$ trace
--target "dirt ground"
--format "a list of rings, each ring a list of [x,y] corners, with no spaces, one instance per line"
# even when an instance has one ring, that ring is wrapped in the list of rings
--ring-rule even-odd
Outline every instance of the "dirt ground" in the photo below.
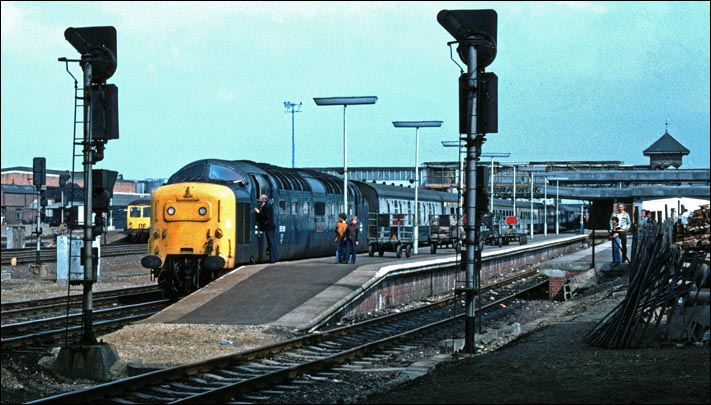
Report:
[[[443,363],[431,373],[412,381],[370,395],[360,403],[417,404],[478,403],[486,404],[549,403],[569,404],[574,403],[599,404],[607,403],[650,404],[710,404],[711,374],[708,340],[703,347],[661,341],[638,349],[607,349],[590,346],[583,339],[620,300],[605,287],[587,297],[578,297],[578,303],[559,316],[553,316],[539,328],[496,351]]]

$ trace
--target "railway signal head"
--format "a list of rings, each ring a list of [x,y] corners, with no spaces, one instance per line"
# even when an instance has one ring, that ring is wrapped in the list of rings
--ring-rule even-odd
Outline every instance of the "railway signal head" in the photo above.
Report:
[[[112,26],[100,26],[98,27],[90,27],[76,28],[70,27],[65,30],[65,39],[82,55],[81,64],[87,63],[91,65],[92,69],[92,83],[103,83],[115,73],[117,62],[116,35],[116,29]]]
[[[33,160],[33,185],[38,186],[44,186],[46,183],[46,159],[43,157],[34,157]]]
[[[115,171],[101,169],[97,169],[92,172],[92,212],[105,212],[109,211],[110,205],[110,201],[113,196],[113,189],[118,173]]]
[[[481,69],[491,64],[495,58],[496,54],[497,30],[497,14],[495,10],[489,9],[483,10],[441,10],[436,17],[438,21],[456,40],[460,44],[457,50],[462,61],[468,65],[468,59],[467,54],[469,46],[475,46],[477,53],[477,68]]]

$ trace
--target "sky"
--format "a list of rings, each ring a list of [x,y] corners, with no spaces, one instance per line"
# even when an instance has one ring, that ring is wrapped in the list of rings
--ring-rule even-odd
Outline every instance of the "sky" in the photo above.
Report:
[[[498,75],[498,133],[487,134],[482,153],[511,153],[501,162],[562,161],[620,161],[629,165],[649,164],[642,152],[662,136],[666,130],[692,153],[683,158],[682,168],[709,168],[710,112],[709,2],[174,2],[2,2],[1,41],[1,167],[32,166],[33,157],[46,157],[47,169],[72,169],[73,147],[74,81],[59,58],[79,59],[80,55],[63,36],[68,27],[115,26],[117,33],[117,70],[107,82],[119,88],[119,139],[108,141],[104,159],[93,167],[118,171],[126,179],[166,178],[190,162],[203,158],[244,159],[291,167],[292,117],[283,102],[302,103],[301,112],[293,114],[296,167],[342,167],[344,163],[344,109],[340,106],[316,106],[314,97],[377,96],[377,104],[348,106],[346,123],[349,167],[416,165],[416,129],[394,127],[392,121],[443,121],[442,127],[419,129],[419,162],[458,161],[457,150],[441,144],[459,138],[458,77],[464,65],[446,44],[454,39],[436,20],[439,10],[494,9],[498,15],[496,59],[485,69]],[[69,63],[69,71],[81,80],[79,63]]]

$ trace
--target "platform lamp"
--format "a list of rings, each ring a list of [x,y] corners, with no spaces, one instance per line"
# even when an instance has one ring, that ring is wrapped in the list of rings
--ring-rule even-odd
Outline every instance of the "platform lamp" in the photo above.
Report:
[[[319,106],[343,105],[343,112],[344,162],[344,183],[343,187],[344,199],[344,212],[348,215],[348,204],[347,200],[348,190],[347,182],[348,178],[347,153],[347,106],[350,105],[375,104],[378,98],[374,96],[363,96],[361,97],[336,97],[314,98],[314,102]]]
[[[415,211],[414,232],[414,239],[413,243],[414,245],[413,253],[418,255],[419,224],[418,190],[420,185],[419,176],[419,127],[441,127],[443,121],[392,121],[395,128],[416,128],[416,137],[415,182]]]
[[[520,218],[517,213],[517,204],[516,200],[517,192],[517,168],[520,166],[524,166],[528,164],[527,162],[508,162],[507,165],[512,167],[513,171],[512,182],[512,194],[513,214],[517,219],[517,223]]]
[[[295,146],[294,123],[294,114],[301,111],[302,101],[297,104],[289,101],[286,101],[283,103],[287,113],[291,113],[292,117],[292,163],[291,167],[295,169]]]
[[[440,141],[444,147],[458,147],[459,149],[458,159],[459,167],[458,183],[459,191],[459,204],[457,213],[458,217],[458,220],[462,218],[462,214],[464,185],[464,161],[462,158],[462,141]],[[464,153],[466,153],[466,147],[464,147]]]
[[[490,181],[491,185],[490,200],[490,212],[493,216],[494,206],[494,157],[510,157],[510,152],[500,153],[493,153],[481,153],[480,157],[491,157],[491,166]]]
[[[568,180],[568,178],[566,177],[552,177],[547,179],[552,181],[555,180],[556,182],[556,235],[560,234],[559,233],[559,182],[562,181]]]

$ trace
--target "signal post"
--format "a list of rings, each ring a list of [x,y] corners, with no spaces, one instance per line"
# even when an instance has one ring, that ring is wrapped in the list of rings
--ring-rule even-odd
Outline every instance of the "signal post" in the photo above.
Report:
[[[498,81],[495,73],[484,73],[484,68],[494,60],[496,54],[497,16],[495,10],[440,10],[436,19],[456,40],[448,44],[459,44],[457,50],[461,60],[467,65],[467,72],[461,75],[459,80],[460,134],[465,136],[466,146],[466,191],[464,199],[466,222],[464,227],[466,236],[465,241],[466,250],[462,262],[466,275],[465,287],[457,288],[457,292],[465,294],[465,339],[463,351],[467,353],[475,353],[474,339],[476,310],[475,306],[480,287],[481,253],[478,242],[480,233],[481,217],[487,207],[486,191],[483,186],[484,178],[482,170],[477,165],[486,133],[497,132],[497,89]]]
[[[78,344],[63,346],[54,365],[55,372],[73,379],[80,378],[102,381],[109,381],[109,369],[118,359],[118,353],[114,345],[97,341],[93,331],[93,295],[92,288],[98,277],[97,267],[94,262],[99,258],[93,247],[94,238],[103,232],[105,225],[103,215],[108,211],[117,172],[99,169],[93,171],[93,165],[103,159],[105,146],[108,140],[118,139],[118,90],[115,85],[106,83],[116,70],[116,29],[110,25],[101,27],[67,28],[64,34],[66,39],[81,55],[79,63],[83,71],[83,103],[84,107],[83,134],[84,219],[81,263],[84,271],[82,280],[71,280],[71,269],[68,278],[70,283],[81,283],[83,287],[82,306],[82,334]],[[65,57],[58,60],[68,62]]]

